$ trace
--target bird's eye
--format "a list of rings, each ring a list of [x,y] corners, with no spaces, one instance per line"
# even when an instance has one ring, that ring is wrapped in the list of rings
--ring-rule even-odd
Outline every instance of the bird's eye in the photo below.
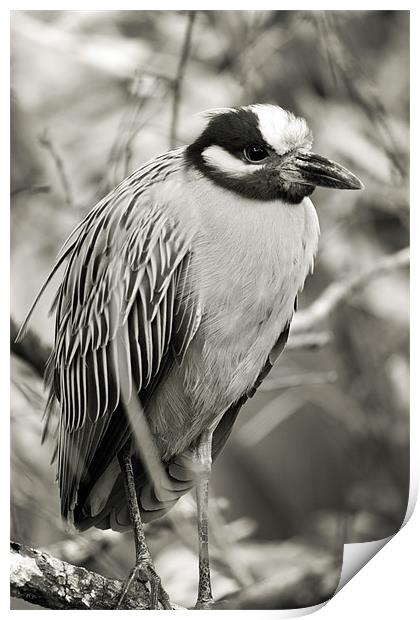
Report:
[[[267,158],[269,154],[267,150],[262,146],[258,144],[250,144],[245,147],[244,151],[244,155],[247,160],[252,163],[258,163],[262,161]]]

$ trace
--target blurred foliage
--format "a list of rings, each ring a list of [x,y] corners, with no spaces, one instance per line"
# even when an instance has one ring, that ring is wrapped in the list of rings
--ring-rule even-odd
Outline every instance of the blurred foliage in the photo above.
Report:
[[[409,134],[409,13],[404,11],[198,11],[193,25],[190,48],[180,81],[180,59],[189,18],[184,11],[17,11],[12,16],[12,306],[14,318],[21,320],[45,277],[62,242],[95,201],[141,163],[168,148],[174,119],[174,82],[179,88],[179,118],[175,119],[176,142],[185,144],[197,134],[205,121],[196,113],[207,108],[262,102],[274,102],[306,117],[315,137],[314,150],[345,164],[365,182],[365,192],[316,191],[313,199],[319,213],[322,235],[316,270],[300,299],[301,308],[310,304],[328,284],[375,262],[381,256],[407,246],[409,233],[408,184]],[[409,482],[408,419],[408,275],[398,270],[375,280],[361,293],[348,300],[321,329],[332,331],[332,343],[318,351],[286,351],[270,377],[282,379],[282,389],[260,392],[245,406],[228,446],[213,468],[213,494],[223,498],[223,527],[213,529],[213,540],[223,531],[224,540],[214,543],[215,592],[220,596],[276,570],[302,571],[328,558],[340,563],[343,543],[383,538],[396,531],[404,519]],[[47,546],[66,537],[58,515],[58,496],[48,448],[39,446],[44,395],[41,383],[21,361],[12,359],[12,537],[35,546]],[[178,603],[193,603],[197,567],[189,542],[193,535],[150,527],[152,546],[165,584]],[[125,576],[131,564],[131,537],[126,536],[87,562],[89,566],[112,576]],[[52,341],[53,322],[47,313],[55,290],[52,285],[42,300],[32,325],[47,343]],[[329,378],[314,385],[304,377],[315,372]],[[331,589],[340,577],[336,567]]]

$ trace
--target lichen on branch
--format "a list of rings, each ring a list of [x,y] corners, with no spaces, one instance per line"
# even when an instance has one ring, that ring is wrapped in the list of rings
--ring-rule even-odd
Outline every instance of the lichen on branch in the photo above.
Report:
[[[23,599],[34,604],[51,609],[82,609],[86,610],[115,609],[123,585],[121,581],[107,578],[84,568],[72,565],[58,559],[43,551],[37,550],[16,542],[10,542],[10,574],[11,596]],[[145,585],[140,582],[135,582],[124,602],[125,609],[149,609],[149,593]]]

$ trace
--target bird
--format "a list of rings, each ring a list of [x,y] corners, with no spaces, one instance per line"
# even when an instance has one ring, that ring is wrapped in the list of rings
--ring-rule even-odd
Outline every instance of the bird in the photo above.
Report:
[[[127,177],[93,207],[65,241],[52,270],[28,314],[20,335],[21,339],[36,303],[58,269],[66,265],[52,306],[55,313],[55,341],[45,374],[50,390],[46,411],[45,434],[49,434],[54,411],[58,410],[55,437],[55,453],[62,517],[82,531],[92,527],[134,532],[136,563],[123,587],[117,607],[121,608],[134,579],[139,576],[150,585],[150,608],[171,608],[170,600],[157,574],[142,525],[167,513],[183,495],[195,488],[197,501],[199,580],[196,609],[213,605],[208,546],[208,487],[212,464],[225,445],[242,406],[251,398],[285,347],[300,291],[313,268],[319,240],[319,217],[309,197],[317,187],[345,190],[362,190],[362,182],[344,167],[312,151],[313,136],[305,119],[274,104],[255,104],[240,107],[220,108],[205,112],[205,127],[194,141],[153,158]]]

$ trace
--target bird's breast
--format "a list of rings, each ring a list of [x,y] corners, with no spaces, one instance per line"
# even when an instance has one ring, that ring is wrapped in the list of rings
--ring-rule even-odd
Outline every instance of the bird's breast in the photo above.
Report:
[[[244,391],[253,385],[271,349],[292,315],[295,298],[312,266],[317,247],[319,232],[318,218],[310,200],[306,199],[297,205],[289,205],[279,201],[263,202],[239,199],[229,193],[212,187],[201,199],[199,210],[200,227],[194,241],[194,264],[196,283],[202,304],[203,316],[196,343],[197,350],[191,354],[201,355],[205,371],[211,377],[217,377],[218,384],[225,382],[225,391],[233,401],[240,397]]]
[[[279,202],[260,202],[229,199],[223,204],[209,202],[207,210],[202,216],[199,230],[194,243],[194,261],[197,284],[202,301],[205,319],[203,325],[208,332],[218,334],[221,339],[234,335],[236,341],[239,330],[251,337],[266,326],[274,322],[281,329],[283,313],[285,321],[289,319],[296,294],[302,287],[306,277],[312,266],[317,246],[319,231],[317,215],[310,200],[306,199],[296,206]]]
[[[239,198],[207,182],[193,184],[186,200],[174,200],[176,187],[172,187],[171,200],[177,219],[193,232],[193,259],[191,276],[194,280],[194,290],[200,301],[202,320],[194,338],[190,344],[180,367],[175,368],[161,385],[151,406],[154,410],[154,419],[162,445],[171,444],[171,451],[183,449],[219,415],[253,386],[272,348],[292,315],[295,298],[312,266],[318,240],[318,218],[309,198],[296,205],[288,205],[279,201],[263,202]],[[165,412],[172,411],[167,443],[165,437]],[[169,447],[163,448],[164,454],[169,455]]]

